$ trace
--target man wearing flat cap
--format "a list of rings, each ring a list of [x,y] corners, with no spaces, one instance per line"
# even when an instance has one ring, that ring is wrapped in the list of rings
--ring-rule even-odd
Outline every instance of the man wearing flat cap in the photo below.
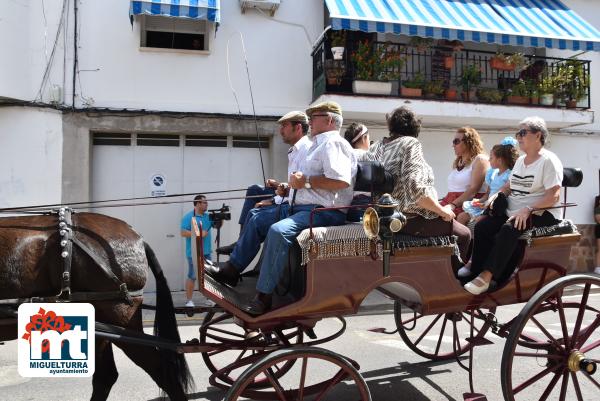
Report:
[[[293,192],[287,183],[280,183],[273,179],[268,179],[264,188],[257,185],[250,186],[246,193],[247,198],[244,204],[240,218],[241,231],[238,241],[226,247],[220,248],[220,253],[230,253],[230,260],[221,268],[211,267],[206,271],[218,280],[233,286],[237,283],[240,274],[252,261],[260,249],[260,245],[264,240],[271,225],[288,215],[289,200],[293,197]],[[280,127],[279,131],[283,142],[291,146],[288,151],[288,177],[294,172],[299,170],[299,164],[305,157],[312,143],[307,133],[308,129],[308,117],[303,111],[291,111],[278,120]],[[282,201],[275,205],[271,199],[257,202],[257,198],[248,196],[264,194],[269,187],[276,188],[275,192]]]
[[[288,261],[289,248],[299,233],[310,225],[310,215],[314,208],[345,206],[350,205],[353,195],[353,189],[357,168],[356,158],[350,145],[339,133],[343,120],[340,106],[334,102],[324,102],[307,109],[313,142],[304,159],[300,161],[295,171],[290,174],[289,186],[296,191],[285,218],[271,225],[266,235],[264,255],[256,288],[257,294],[247,310],[250,314],[261,314],[270,309],[272,294]],[[346,209],[319,211],[313,214],[312,227],[343,225],[346,220]],[[218,275],[212,275],[218,280],[233,285],[238,281],[240,269],[232,270],[231,266],[225,266]],[[232,259],[235,268],[242,267],[235,265],[234,253]]]

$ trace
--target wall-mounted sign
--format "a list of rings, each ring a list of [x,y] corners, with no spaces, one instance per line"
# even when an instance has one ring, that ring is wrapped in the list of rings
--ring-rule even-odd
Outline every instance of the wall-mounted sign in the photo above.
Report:
[[[167,195],[166,186],[166,177],[161,174],[153,174],[150,180],[150,193],[152,197],[158,197]]]

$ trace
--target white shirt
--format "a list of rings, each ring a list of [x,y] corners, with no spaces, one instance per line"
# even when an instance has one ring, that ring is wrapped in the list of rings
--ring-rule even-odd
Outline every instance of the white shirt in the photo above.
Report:
[[[475,157],[468,166],[466,166],[462,169],[460,171],[455,168],[450,173],[447,180],[448,186],[448,192],[457,192],[461,193],[465,192],[470,185],[471,182],[472,170],[476,160],[481,159],[488,159],[485,155],[480,154]],[[481,188],[476,193],[483,193],[487,191],[487,185],[484,181]]]
[[[357,159],[348,141],[341,137],[338,131],[327,131],[313,137],[313,142],[304,160],[300,162],[300,171],[307,176],[323,176],[327,178],[346,182],[350,185],[344,189],[336,191],[321,189],[299,189],[294,202],[299,205],[306,204],[314,204],[329,207],[350,205],[353,195],[353,190],[357,169]]]
[[[291,174],[297,171],[300,171],[300,162],[304,160],[312,144],[312,142],[308,136],[309,135],[304,135],[301,139],[296,142],[293,146],[289,148],[288,153],[288,173],[287,177],[289,178]],[[289,194],[289,198],[291,199],[295,190],[290,188]],[[288,200],[287,196],[282,201]]]
[[[526,156],[523,155],[518,158],[513,168],[509,179],[510,183],[511,194],[508,198],[508,206],[507,215],[512,216],[519,210],[527,206],[531,206],[545,196],[545,191],[557,185],[561,187],[563,176],[563,167],[561,162],[554,153],[543,148],[540,153],[540,158],[531,164],[526,166],[524,162]],[[553,214],[556,219],[561,219],[561,210],[558,208],[547,210]],[[535,214],[541,215],[544,211],[536,211]],[[558,202],[553,206],[558,206]]]

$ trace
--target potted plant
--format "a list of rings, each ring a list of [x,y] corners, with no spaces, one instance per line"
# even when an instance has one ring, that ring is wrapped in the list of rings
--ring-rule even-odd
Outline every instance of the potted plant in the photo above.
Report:
[[[334,60],[342,60],[345,48],[347,32],[343,30],[335,31],[331,30],[329,34],[330,41],[331,45],[331,49]]]
[[[423,88],[425,84],[424,75],[420,72],[415,74],[412,79],[403,81],[401,89],[401,96],[406,97],[421,97]]]
[[[346,71],[345,65],[342,61],[327,59],[325,62],[325,73],[327,80],[327,84],[332,85],[340,85]]]
[[[425,38],[417,36],[412,36],[409,41],[408,45],[412,47],[416,48],[417,51],[422,53],[428,50],[432,47],[434,43],[434,39],[432,38]]]
[[[557,74],[557,78],[559,90],[559,98],[565,102],[567,108],[573,108],[577,107],[577,102],[583,99],[587,96],[588,87],[589,83],[589,79],[585,71],[583,62],[575,59],[571,59],[566,61],[564,64],[559,66]]]
[[[426,98],[439,98],[443,97],[445,92],[444,83],[442,80],[435,80],[429,81],[424,83],[423,89]]]
[[[463,44],[458,40],[451,40],[453,41],[443,39],[438,41],[438,47],[443,48],[445,54],[443,58],[444,68],[447,69],[452,69],[455,64],[455,58],[454,53],[461,51],[463,48]],[[451,52],[451,54],[447,53]]]
[[[521,79],[517,80],[508,91],[507,102],[511,104],[529,104],[529,92],[528,87],[525,81]]]
[[[526,67],[528,63],[527,59],[522,53],[506,54],[499,52],[490,58],[489,62],[492,69],[503,71],[509,71],[520,70]]]
[[[451,86],[445,90],[444,95],[446,100],[448,100],[452,101],[456,100],[458,96],[457,93],[457,89],[453,86]]]
[[[478,88],[476,93],[478,100],[489,103],[499,103],[502,101],[503,95],[502,91],[494,88]]]
[[[555,82],[554,77],[550,75],[546,75],[540,82],[538,85],[538,89],[540,97],[539,104],[546,106],[550,106],[554,104]]]
[[[529,92],[530,104],[534,105],[538,105],[539,103],[540,92],[539,91],[539,85],[535,83],[535,81],[530,80],[526,80],[527,87]]]
[[[391,44],[376,44],[372,45],[368,40],[359,42],[357,50],[353,52],[351,58],[354,65],[354,74],[353,89],[354,93],[379,94],[391,94],[392,84],[390,81],[399,80],[401,70],[405,62],[405,57],[401,48]]]
[[[481,82],[481,72],[480,67],[474,64],[469,64],[463,68],[462,73],[459,79],[459,84],[462,88],[462,97],[464,101],[472,101],[476,100],[476,91],[477,87]]]

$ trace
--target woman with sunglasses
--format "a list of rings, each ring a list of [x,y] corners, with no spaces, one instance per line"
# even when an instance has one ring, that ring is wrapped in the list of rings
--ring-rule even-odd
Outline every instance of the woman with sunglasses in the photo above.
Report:
[[[456,132],[452,144],[456,157],[452,165],[453,169],[448,176],[448,194],[439,202],[443,205],[449,205],[457,216],[457,220],[462,224],[467,224],[469,220],[469,215],[463,211],[462,206],[463,202],[470,201],[474,198],[479,198],[487,192],[487,185],[485,182],[485,176],[490,166],[487,156],[484,153],[484,147],[478,132],[473,127],[461,127]]]
[[[563,172],[562,163],[554,153],[544,148],[548,135],[548,131],[544,120],[539,117],[529,117],[520,122],[520,129],[516,136],[520,149],[524,154],[517,159],[508,182],[501,192],[508,194],[506,213],[494,212],[488,217],[475,225],[471,271],[478,276],[463,287],[472,294],[477,295],[487,291],[492,280],[497,281],[505,279],[510,273],[507,268],[520,236],[528,228],[555,225],[560,217],[560,209],[555,207],[559,203]],[[497,201],[492,204],[492,212]]]

